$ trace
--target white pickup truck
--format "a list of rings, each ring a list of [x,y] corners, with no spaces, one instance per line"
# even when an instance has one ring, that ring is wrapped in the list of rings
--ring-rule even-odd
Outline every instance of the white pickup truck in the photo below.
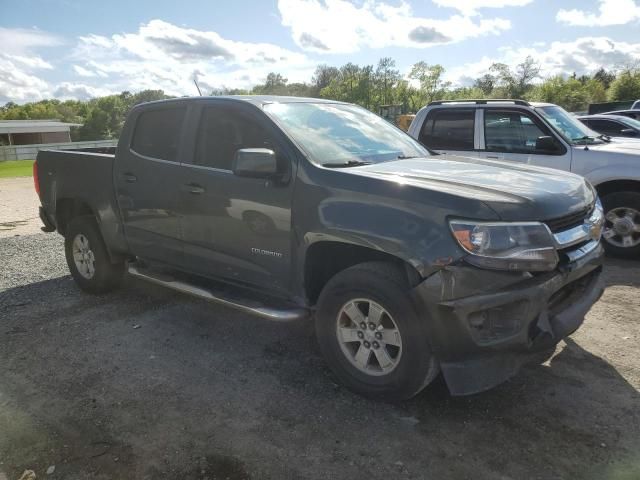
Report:
[[[559,106],[546,103],[531,103],[521,100],[462,100],[458,101],[436,101],[419,110],[407,133],[437,153],[459,156],[471,155],[495,161],[512,161],[573,172],[585,176],[596,188],[606,211],[606,222],[603,234],[607,251],[615,255],[630,258],[640,258],[640,141],[611,140],[591,130]]]

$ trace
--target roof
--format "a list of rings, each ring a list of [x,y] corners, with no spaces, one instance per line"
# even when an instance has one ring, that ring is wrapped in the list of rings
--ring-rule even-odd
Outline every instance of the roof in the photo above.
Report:
[[[628,117],[621,115],[599,114],[593,114],[591,115],[580,115],[576,118],[583,119],[593,119],[614,120],[624,120],[628,119]]]
[[[531,106],[536,107],[556,107],[557,105],[552,103],[544,102],[530,102]]]
[[[259,107],[272,103],[314,103],[337,104],[345,104],[345,102],[318,98],[289,96],[267,95],[230,95],[226,96],[206,96],[184,97],[147,102],[138,105],[135,107],[153,104],[183,102],[196,102],[200,100],[214,100],[218,99],[229,100],[242,101],[253,104]]]
[[[627,109],[623,110],[617,110],[608,112],[604,112],[601,114],[606,115],[614,115],[626,113],[630,113],[639,114],[640,110],[636,109]]]
[[[69,131],[70,127],[77,127],[82,126],[82,124],[72,123],[67,123],[56,120],[0,120],[0,134],[29,133],[52,132]]]

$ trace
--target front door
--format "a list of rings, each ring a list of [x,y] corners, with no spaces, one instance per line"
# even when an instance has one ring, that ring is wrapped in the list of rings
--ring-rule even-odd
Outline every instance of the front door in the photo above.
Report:
[[[291,203],[294,173],[293,153],[287,148],[285,139],[265,115],[254,107],[243,102],[219,100],[202,105],[195,128],[194,148],[192,165],[184,165],[181,177],[181,226],[184,243],[185,269],[210,277],[224,277],[244,283],[276,289],[286,290],[291,260]],[[285,173],[281,181],[270,181],[235,176],[231,170],[236,151],[243,148],[269,148],[276,152],[280,169]]]
[[[187,107],[183,105],[161,105],[157,107],[145,109],[132,120],[133,124],[127,127],[133,129],[132,144],[119,147],[114,170],[114,182],[127,240],[132,253],[141,258],[178,266],[182,257],[182,248],[180,236],[180,227],[176,211],[179,195],[177,178],[180,172],[181,140]]]
[[[543,122],[525,110],[513,109],[483,109],[484,116],[481,126],[481,144],[484,139],[483,157],[517,162],[569,171],[571,167],[571,152]],[[552,137],[556,149],[539,149],[537,140],[542,137]]]

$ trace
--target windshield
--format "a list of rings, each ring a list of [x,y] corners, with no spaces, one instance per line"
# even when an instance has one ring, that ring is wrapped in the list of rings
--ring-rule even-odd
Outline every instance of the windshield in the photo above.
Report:
[[[557,106],[549,106],[545,107],[540,107],[536,109],[551,125],[555,130],[563,136],[565,140],[572,144],[598,144],[605,143],[599,138],[600,134],[590,129],[576,118],[561,107]]]
[[[635,129],[640,130],[640,121],[632,118],[626,117],[622,118],[620,118],[620,121],[626,125],[630,127]]]
[[[313,162],[329,166],[355,166],[368,163],[377,163],[400,158],[429,156],[428,151],[412,138],[383,119],[363,108],[353,105],[325,103],[272,103],[264,106],[264,110],[295,140]]]

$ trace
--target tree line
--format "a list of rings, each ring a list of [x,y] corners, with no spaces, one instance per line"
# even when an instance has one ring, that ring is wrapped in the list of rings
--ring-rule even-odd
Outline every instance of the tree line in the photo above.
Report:
[[[413,65],[407,77],[402,76],[393,58],[384,57],[375,65],[359,65],[350,62],[340,67],[319,64],[309,82],[290,82],[280,72],[269,73],[264,82],[250,89],[222,88],[211,91],[211,95],[263,94],[315,97],[356,103],[377,113],[382,105],[399,104],[405,113],[413,113],[431,101],[440,100],[486,98],[506,98],[555,103],[570,111],[584,111],[591,102],[640,100],[640,67],[629,67],[616,71],[601,68],[592,75],[559,75],[541,79],[541,66],[530,57],[514,67],[501,63],[494,63],[485,74],[478,78],[469,87],[455,87],[445,80],[445,69],[440,65],[420,61]],[[118,138],[128,111],[138,103],[169,98],[162,90],[146,90],[138,93],[125,92],[84,101],[74,100],[45,100],[20,105],[10,102],[0,107],[0,119],[35,119],[56,118],[66,122],[83,124],[81,128],[71,130],[74,141]]]

